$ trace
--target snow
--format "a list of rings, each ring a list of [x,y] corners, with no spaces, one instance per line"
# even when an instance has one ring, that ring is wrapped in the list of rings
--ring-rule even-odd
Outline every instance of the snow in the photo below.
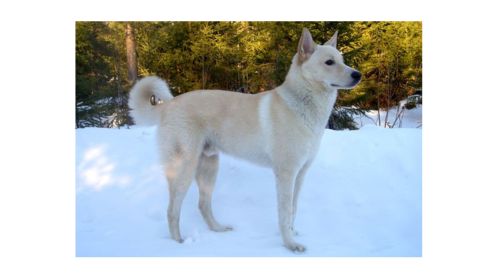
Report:
[[[209,231],[197,208],[198,192],[196,185],[192,185],[183,204],[180,225],[185,243],[179,244],[170,239],[166,218],[168,198],[167,184],[161,167],[157,161],[155,142],[155,129],[135,127],[128,129],[87,128],[76,130],[76,256],[328,256],[422,256],[422,129],[387,129],[365,124],[359,131],[338,131],[326,130],[318,155],[307,174],[299,201],[296,229],[299,233],[296,240],[308,247],[304,254],[295,254],[286,249],[282,244],[277,222],[276,198],[273,174],[270,170],[221,154],[219,173],[213,199],[214,214],[221,223],[233,226],[234,231],[219,233]]]
[[[420,128],[422,125],[422,105],[418,104],[417,107],[409,110],[405,109],[403,113],[401,118],[395,122],[396,116],[402,110],[395,107],[388,109],[389,115],[388,114],[387,124],[393,126],[394,123],[396,128]],[[372,110],[366,112],[367,117],[359,115],[353,116],[356,123],[358,127],[362,127],[365,125],[378,125],[378,110]],[[385,121],[386,111],[381,109],[380,114],[381,125],[383,128]],[[401,105],[405,103],[404,100]]]

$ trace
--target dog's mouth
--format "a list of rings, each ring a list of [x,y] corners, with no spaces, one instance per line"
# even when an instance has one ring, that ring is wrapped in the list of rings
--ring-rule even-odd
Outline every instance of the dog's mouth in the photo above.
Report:
[[[353,81],[351,84],[347,85],[342,85],[335,84],[333,83],[329,85],[332,87],[343,89],[350,89],[356,86],[360,81],[360,80],[356,81]]]
[[[352,88],[356,86],[360,83],[360,79],[356,80],[355,80],[347,87]]]
[[[347,86],[335,84],[330,84],[330,86],[335,88],[342,89],[347,89],[351,88],[351,86]]]

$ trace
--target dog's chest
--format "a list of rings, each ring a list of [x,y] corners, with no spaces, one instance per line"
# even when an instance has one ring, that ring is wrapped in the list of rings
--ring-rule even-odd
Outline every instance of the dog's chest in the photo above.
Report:
[[[303,123],[313,134],[322,136],[321,135],[326,126],[336,100],[337,95],[336,90],[335,92],[325,93],[311,93],[311,92],[298,96],[293,100],[291,100],[289,105],[295,112],[298,117]]]

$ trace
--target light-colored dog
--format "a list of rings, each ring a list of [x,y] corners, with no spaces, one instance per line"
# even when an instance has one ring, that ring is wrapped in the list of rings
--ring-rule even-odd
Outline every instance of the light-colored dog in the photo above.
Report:
[[[199,187],[199,207],[203,217],[212,231],[227,231],[233,229],[217,222],[212,213],[211,200],[218,169],[219,151],[238,157],[263,166],[271,167],[275,173],[277,191],[279,224],[282,238],[286,247],[293,251],[303,252],[306,248],[293,240],[294,231],[293,227],[297,206],[297,202],[303,179],[318,150],[322,136],[337,96],[337,89],[353,88],[361,79],[360,73],[344,64],[342,56],[336,48],[337,32],[323,45],[317,45],[308,30],[304,29],[298,45],[298,49],[284,83],[275,89],[253,95],[219,90],[197,90],[173,98],[166,83],[157,77],[147,77],[137,82],[130,92],[129,106],[132,110],[131,114],[138,125],[158,125],[158,137],[161,159],[169,185],[169,193],[168,220],[171,237],[177,241],[182,242],[179,226],[179,220],[182,202],[194,177]]]

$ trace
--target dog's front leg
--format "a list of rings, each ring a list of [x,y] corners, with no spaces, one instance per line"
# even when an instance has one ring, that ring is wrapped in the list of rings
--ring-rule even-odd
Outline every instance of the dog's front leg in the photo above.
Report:
[[[297,172],[293,170],[277,169],[276,168],[275,172],[277,192],[279,223],[280,230],[284,244],[287,248],[295,252],[296,251],[301,252],[305,251],[305,247],[294,240],[291,229],[293,218],[293,192],[295,180]]]
[[[295,230],[295,224],[294,226],[297,210],[297,205],[298,199],[305,175],[311,163],[310,161],[309,161],[301,168],[296,177],[295,181],[295,185],[293,197],[293,205],[291,230],[294,235],[298,235],[298,234]]]

